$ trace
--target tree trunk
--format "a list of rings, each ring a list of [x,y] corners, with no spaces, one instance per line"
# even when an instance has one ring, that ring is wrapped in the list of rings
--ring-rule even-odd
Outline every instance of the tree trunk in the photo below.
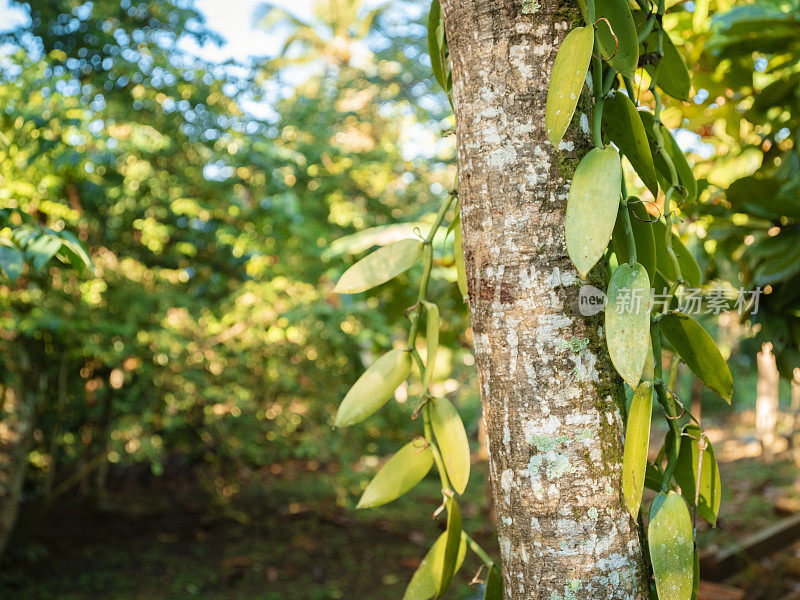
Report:
[[[37,403],[36,392],[9,387],[5,391],[4,397],[0,399],[0,407],[3,419],[0,423],[0,558],[4,554],[16,523],[29,461],[28,456],[32,445]]]
[[[793,370],[793,377],[791,381],[791,406],[793,418],[793,427],[791,437],[791,441],[793,457],[796,466],[800,468],[800,368],[795,367]]]
[[[778,417],[779,401],[779,374],[776,364],[776,359],[772,352],[772,344],[767,342],[762,344],[762,351],[757,354],[757,364],[758,374],[756,408],[756,435],[762,446],[762,457],[765,462],[771,462],[775,448],[775,434]]]
[[[602,337],[602,315],[584,319],[578,312],[579,276],[567,257],[564,236],[565,208],[571,174],[587,147],[587,117],[580,108],[560,152],[545,139],[544,112],[550,71],[561,40],[578,17],[577,4],[560,0],[441,0],[451,60],[458,141],[459,194],[472,323],[490,457],[490,472],[502,556],[506,599],[638,599],[650,596],[636,524],[624,507],[621,489],[622,411],[625,403],[620,379],[613,373]]]

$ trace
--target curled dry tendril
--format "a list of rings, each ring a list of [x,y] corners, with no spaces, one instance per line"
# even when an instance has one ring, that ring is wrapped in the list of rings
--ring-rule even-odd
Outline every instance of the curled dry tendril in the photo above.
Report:
[[[601,56],[602,59],[608,61],[615,57],[618,51],[619,47],[619,41],[611,26],[611,25],[607,18],[601,17],[592,24],[595,29],[600,21],[604,21],[608,27],[609,31],[613,38],[615,43],[615,47],[614,51],[610,57],[604,58]]]
[[[649,223],[653,223],[659,220],[661,216],[661,211],[657,205],[654,201],[639,199],[641,198],[636,198],[632,203],[630,199],[628,201],[629,204],[636,203],[649,204],[653,206],[658,213],[653,219],[644,219],[640,217],[634,212],[632,214],[638,221]]]

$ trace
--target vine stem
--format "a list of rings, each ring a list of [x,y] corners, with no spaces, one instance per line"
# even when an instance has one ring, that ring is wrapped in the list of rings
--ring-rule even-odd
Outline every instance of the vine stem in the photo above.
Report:
[[[595,5],[594,0],[586,0],[586,11],[589,23],[593,23],[595,20]]]
[[[675,273],[675,282],[669,289],[664,307],[665,311],[669,309],[670,302],[679,285],[683,283],[683,279],[680,264],[672,244],[672,196],[674,192],[680,185],[675,165],[665,148],[664,140],[661,130],[662,124],[660,120],[660,114],[662,106],[661,96],[656,89],[656,78],[651,81],[650,90],[655,99],[653,127],[653,133],[656,144],[656,152],[660,154],[668,168],[671,183],[665,193],[664,207],[665,227],[665,248]],[[663,29],[658,29],[659,39],[663,36]]]
[[[470,535],[464,532],[465,537],[468,545],[473,551],[484,563],[488,568],[492,568],[495,563],[493,559],[486,552]]]
[[[665,226],[665,249],[675,273],[675,281],[669,288],[663,309],[665,313],[669,308],[671,300],[678,288],[684,282],[679,261],[672,244],[672,213],[671,206],[673,194],[680,186],[677,170],[671,157],[666,150],[664,140],[661,129],[662,125],[660,115],[662,108],[662,98],[656,88],[657,83],[658,69],[656,68],[653,73],[649,88],[654,98],[654,115],[652,131],[656,147],[656,154],[660,155],[667,167],[669,175],[669,185],[665,192],[664,208]],[[665,33],[662,24],[662,20],[665,9],[665,0],[659,0],[657,12],[650,15],[644,31],[650,31],[657,20],[659,25],[657,31],[657,54],[659,62],[663,56],[664,38]],[[633,93],[630,78],[623,77],[624,83],[629,94]],[[643,2],[639,2],[640,6],[644,9]]]
[[[692,518],[693,536],[693,541],[696,546],[697,526],[697,515],[699,503],[704,453],[707,445],[705,432],[701,430],[700,437],[697,441],[698,445],[698,470],[695,483],[695,495]]]
[[[416,304],[411,316],[412,322],[409,330],[408,345],[411,354],[421,373],[424,369],[424,364],[415,346],[419,324],[427,297],[433,262],[433,240],[457,194],[455,190],[450,193],[441,206],[429,232],[423,241],[424,251],[424,268]],[[453,497],[455,493],[450,482],[442,456],[435,439],[431,423],[431,404],[423,398],[422,414],[423,418],[423,434],[427,445],[431,451],[440,480],[443,494],[448,497]],[[494,565],[494,561],[473,538],[464,532],[467,543],[472,550],[490,568]]]
[[[638,262],[637,252],[633,230],[628,207],[628,197],[624,174],[624,169],[622,169],[622,159],[620,156],[621,170],[622,175],[621,180],[621,208],[623,215],[623,220],[629,254],[629,264],[632,266]]]
[[[450,483],[441,454],[435,442],[431,425],[430,412],[430,404],[426,404],[423,408],[423,429],[426,442],[431,450],[440,479],[443,493],[447,496],[451,496],[455,493]],[[483,548],[468,534],[462,530],[468,545],[473,552],[490,568],[496,563]]]
[[[603,91],[602,72],[602,61],[596,56],[592,56],[592,88],[594,99],[594,107],[592,115],[592,137],[594,146],[598,148],[603,148],[602,135],[601,130],[604,99]]]
[[[651,329],[650,327],[652,349],[654,360],[654,382],[661,381],[663,376],[663,368],[661,358],[661,342],[659,324],[657,318],[651,318]]]
[[[637,251],[630,217],[628,204],[627,200],[622,200],[622,211],[625,230],[629,254],[629,259],[628,263],[632,266],[638,262]]]
[[[442,204],[431,228],[427,236],[423,241],[424,253],[424,268],[417,299],[417,304],[410,315],[411,323],[408,338],[408,349],[413,350],[416,340],[419,324],[424,307],[423,302],[427,300],[427,294],[433,263],[433,248],[432,243],[435,236],[436,232],[441,225],[449,208],[458,193],[451,192]]]
[[[678,417],[674,402],[667,390],[663,381],[660,380],[655,382],[658,401],[667,415],[667,419],[674,439],[673,445],[667,457],[667,464],[664,471],[661,488],[662,493],[670,490],[670,481],[677,464],[680,446],[681,437],[680,428],[677,421]]]
[[[670,365],[670,369],[668,381],[668,386],[670,389],[675,390],[675,386],[676,384],[679,364],[680,362],[677,357],[674,357]]]
[[[603,95],[604,96],[608,93],[613,85],[615,79],[618,73],[615,69],[609,68],[604,78],[602,87]]]
[[[433,263],[433,240],[437,231],[441,225],[453,201],[457,197],[457,193],[454,189],[442,204],[431,228],[423,242],[424,248],[424,269],[417,299],[417,304],[411,315],[412,323],[409,331],[408,344],[412,357],[422,373],[425,365],[415,347],[415,343],[422,311],[424,307],[423,302],[427,301],[427,295]],[[442,456],[434,437],[431,423],[430,404],[423,399],[422,413],[423,417],[423,434],[427,445],[431,451],[441,483],[443,494],[452,498],[455,493],[450,482]],[[471,550],[490,568],[495,564],[493,559],[489,555],[469,534],[463,532],[467,543]]]
[[[424,307],[423,302],[427,301],[427,295],[433,261],[433,248],[432,243],[437,230],[441,225],[448,210],[457,194],[455,191],[450,193],[442,204],[431,228],[423,242],[424,252],[424,270],[420,284],[416,306],[413,310],[411,317],[412,322],[409,330],[408,345],[411,354],[421,373],[424,369],[424,364],[415,347],[415,343],[422,311]],[[435,442],[430,421],[430,405],[426,403],[423,407],[423,430],[425,439],[432,452],[441,481],[443,490],[453,493],[450,484],[439,449]]]
[[[655,13],[651,13],[647,20],[643,29],[638,36],[638,43],[642,44],[652,31],[655,22],[656,14]]]
[[[424,370],[424,364],[419,353],[415,347],[410,350],[412,358],[417,365],[421,374]]]
[[[677,463],[680,440],[680,432],[677,420],[677,413],[674,402],[663,381],[663,370],[661,358],[661,335],[658,320],[653,320],[651,327],[651,336],[654,359],[654,384],[659,403],[665,412],[674,440],[673,446],[667,458],[667,464],[663,474],[661,492],[669,491],[671,478]]]
[[[638,100],[636,96],[636,93],[634,89],[633,84],[630,78],[623,75],[622,78],[627,92],[632,102],[638,105]]]
[[[651,335],[654,359],[655,386],[658,400],[666,414],[674,442],[667,459],[662,481],[661,492],[667,492],[670,488],[670,481],[677,464],[680,442],[680,431],[677,421],[677,413],[673,398],[668,392],[664,382],[661,353],[661,335],[658,318],[654,318],[651,324]],[[680,186],[673,161],[666,151],[661,128],[660,114],[662,106],[661,96],[656,89],[658,69],[655,68],[649,88],[655,99],[653,127],[653,133],[656,144],[656,151],[660,154],[667,165],[670,176],[670,186],[665,192],[664,210],[666,223],[665,240],[666,251],[675,270],[676,282],[680,284],[682,276],[677,257],[672,247],[671,204],[672,193]],[[663,39],[664,33],[661,22],[665,9],[665,0],[659,0],[657,13],[655,19],[659,24],[657,32],[657,55],[660,59],[663,55]],[[670,290],[663,311],[669,310],[671,298],[677,286],[672,286]]]
[[[451,486],[441,454],[435,442],[430,419],[430,404],[426,404],[423,408],[423,425],[424,435],[427,445],[431,450],[441,483],[444,496],[452,497],[455,493]],[[469,547],[483,562],[489,568],[493,567],[495,562],[483,548],[468,534],[462,530],[462,532]]]

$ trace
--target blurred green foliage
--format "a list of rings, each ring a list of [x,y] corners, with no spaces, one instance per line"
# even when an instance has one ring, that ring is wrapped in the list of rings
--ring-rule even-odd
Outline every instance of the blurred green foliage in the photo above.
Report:
[[[453,143],[443,134],[446,97],[435,94],[426,74],[424,10],[415,2],[369,10],[358,0],[337,3],[348,10],[331,11],[328,1],[318,2],[313,22],[305,23],[266,5],[257,14],[263,25],[288,38],[283,54],[272,61],[242,65],[208,63],[184,49],[187,37],[201,44],[217,41],[191,3],[168,0],[101,2],[58,1],[18,2],[30,15],[30,23],[2,37],[8,51],[0,64],[0,198],[9,211],[0,236],[8,241],[29,221],[60,236],[74,236],[88,251],[95,270],[76,270],[58,254],[38,272],[28,266],[17,277],[0,280],[0,367],[3,389],[30,404],[36,412],[25,497],[48,502],[79,485],[89,495],[102,494],[109,469],[144,462],[158,475],[170,461],[211,467],[218,473],[237,466],[256,468],[289,459],[310,459],[341,474],[333,482],[348,483],[349,466],[364,452],[381,453],[409,427],[410,403],[395,403],[365,428],[328,436],[338,401],[375,352],[402,334],[402,312],[414,301],[403,281],[384,285],[376,298],[332,296],[333,280],[370,247],[329,249],[335,239],[358,230],[399,221],[425,221],[453,181]],[[447,259],[434,269],[433,289],[448,316],[441,336],[454,350],[440,359],[443,373],[467,360],[465,311],[454,286],[455,270]],[[264,81],[279,85],[274,117],[258,118],[242,107],[264,100]],[[284,72],[305,63],[298,85],[283,84]],[[470,393],[453,379],[437,383],[464,397]],[[209,477],[210,486],[224,497],[222,479]]]
[[[671,16],[682,32],[683,53],[693,64],[694,100],[680,107],[680,122],[676,110],[672,124],[700,137],[684,138],[694,151],[695,174],[702,177],[703,192],[700,203],[685,208],[691,230],[698,235],[710,275],[721,285],[748,290],[762,289],[758,305],[744,315],[742,354],[753,356],[762,342],[772,342],[781,374],[791,379],[793,370],[800,367],[800,157],[796,141],[800,125],[800,106],[798,102],[800,51],[800,6],[796,1],[780,2],[765,0],[738,5],[727,0],[698,0],[693,13],[680,10]]]

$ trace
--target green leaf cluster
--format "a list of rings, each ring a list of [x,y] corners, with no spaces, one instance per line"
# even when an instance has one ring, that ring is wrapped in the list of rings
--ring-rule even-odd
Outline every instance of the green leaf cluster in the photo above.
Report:
[[[665,6],[636,1],[640,10],[631,11],[627,2],[606,0],[580,3],[586,24],[569,32],[561,44],[553,66],[546,107],[546,128],[551,144],[560,150],[573,149],[563,143],[587,79],[592,97],[591,136],[594,147],[582,157],[571,180],[565,220],[566,252],[583,280],[598,263],[607,274],[604,332],[612,364],[633,393],[627,416],[621,483],[624,500],[633,520],[639,518],[645,486],[660,492],[651,505],[647,539],[658,596],[690,600],[699,577],[695,567],[694,529],[687,506],[691,506],[714,525],[719,508],[720,484],[714,453],[704,433],[675,394],[673,378],[664,375],[662,350],[670,350],[674,361],[681,361],[708,387],[730,403],[734,386],[728,365],[710,335],[698,322],[674,309],[681,295],[703,286],[703,270],[675,228],[678,212],[690,212],[702,190],[687,159],[662,118],[666,111],[663,93],[679,101],[689,101],[692,83],[688,68],[667,29]],[[648,461],[653,399],[663,411],[669,432],[655,462]],[[623,157],[642,182],[641,197],[651,196],[646,208],[640,197],[628,194]],[[642,102],[633,80],[647,83],[648,101]],[[665,299],[661,306],[653,305],[651,291]]]

